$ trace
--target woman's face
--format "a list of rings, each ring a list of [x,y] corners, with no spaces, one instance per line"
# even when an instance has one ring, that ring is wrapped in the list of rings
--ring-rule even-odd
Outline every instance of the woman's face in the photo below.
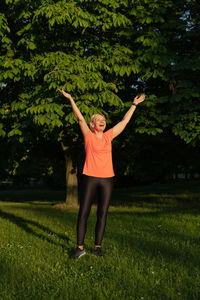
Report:
[[[95,117],[94,121],[92,122],[94,126],[94,129],[98,130],[96,131],[101,131],[103,132],[105,130],[106,126],[106,120],[104,116],[100,115],[97,114]]]

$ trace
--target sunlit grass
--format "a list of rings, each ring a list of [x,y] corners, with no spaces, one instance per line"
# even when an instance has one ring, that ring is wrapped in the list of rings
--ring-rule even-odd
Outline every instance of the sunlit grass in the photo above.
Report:
[[[165,197],[165,206],[161,206],[162,198],[150,206],[148,194],[146,199],[133,201],[131,206],[129,199],[133,197],[132,191],[126,191],[119,207],[115,193],[109,210],[106,228],[102,246],[105,254],[103,258],[91,255],[94,242],[94,232],[96,217],[96,205],[93,206],[88,222],[87,232],[85,240],[86,255],[78,260],[70,259],[76,245],[76,234],[77,208],[68,208],[64,210],[54,206],[55,202],[22,202],[0,202],[0,299],[73,299],[137,299],[162,300],[171,299],[200,300],[200,224],[199,205],[182,206],[180,200],[173,209],[173,201],[168,205]],[[127,200],[128,205],[123,204]]]

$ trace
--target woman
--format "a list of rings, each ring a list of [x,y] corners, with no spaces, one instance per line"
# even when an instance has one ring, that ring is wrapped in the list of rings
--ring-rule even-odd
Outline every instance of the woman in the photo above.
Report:
[[[78,120],[84,138],[86,157],[83,172],[83,187],[77,223],[77,247],[73,258],[79,258],[86,254],[84,247],[84,240],[86,232],[87,222],[90,212],[93,199],[97,192],[99,192],[100,199],[99,199],[97,211],[97,220],[95,230],[95,245],[93,253],[99,256],[103,256],[101,249],[101,245],[105,228],[108,209],[112,190],[114,173],[112,159],[112,148],[111,141],[123,131],[130,120],[135,110],[137,105],[145,100],[145,96],[144,94],[139,97],[135,97],[131,106],[123,118],[121,122],[105,132],[104,131],[106,127],[106,118],[101,114],[96,114],[91,117],[90,124],[90,129],[88,126],[83,116],[76,105],[70,94],[69,94],[64,91],[59,89],[60,93],[67,98],[70,102],[75,116]]]

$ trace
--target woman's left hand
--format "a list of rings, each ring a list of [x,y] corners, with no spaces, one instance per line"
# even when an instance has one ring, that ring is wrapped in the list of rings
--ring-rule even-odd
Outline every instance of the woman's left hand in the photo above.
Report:
[[[144,101],[146,96],[145,95],[145,94],[140,95],[142,96],[136,96],[133,101],[133,103],[137,104],[136,105]]]

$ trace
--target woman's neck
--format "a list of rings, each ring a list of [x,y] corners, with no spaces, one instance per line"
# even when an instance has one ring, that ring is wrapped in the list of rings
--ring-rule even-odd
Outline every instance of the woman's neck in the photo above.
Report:
[[[94,134],[99,138],[102,139],[103,133],[104,132],[100,131],[94,130]]]

